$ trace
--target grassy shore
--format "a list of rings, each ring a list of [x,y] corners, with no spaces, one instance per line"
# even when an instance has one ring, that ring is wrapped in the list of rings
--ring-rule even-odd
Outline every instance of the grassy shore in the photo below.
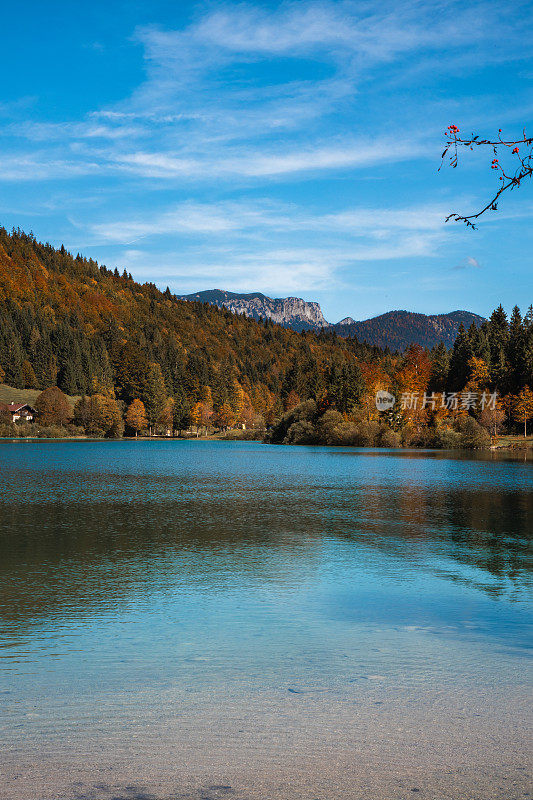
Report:
[[[28,403],[33,406],[37,397],[41,394],[42,390],[40,389],[19,389],[0,383],[0,403],[4,403],[8,404],[13,403]],[[72,409],[80,398],[77,396],[71,396],[65,395]]]
[[[526,437],[515,435],[500,435],[502,436],[495,437],[491,449],[511,449],[528,450],[533,449],[533,434]]]

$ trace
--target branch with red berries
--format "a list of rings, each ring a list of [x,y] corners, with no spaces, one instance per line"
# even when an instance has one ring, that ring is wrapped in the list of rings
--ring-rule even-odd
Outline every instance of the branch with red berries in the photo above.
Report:
[[[468,139],[462,138],[458,126],[451,124],[445,132],[446,140],[446,146],[442,154],[442,161],[439,171],[447,160],[453,169],[458,166],[459,148],[467,148],[472,150],[476,147],[484,147],[492,150],[494,157],[491,163],[491,169],[499,171],[499,188],[491,200],[477,213],[465,216],[453,213],[446,218],[446,223],[450,220],[462,222],[475,230],[476,226],[473,221],[477,219],[487,211],[491,210],[496,211],[499,197],[506,191],[518,188],[524,179],[533,176],[533,138],[526,137],[525,130],[522,138],[517,140],[505,140],[501,138],[502,129],[499,130],[497,140],[480,139],[477,135]],[[509,150],[513,160],[514,168],[504,167],[501,163],[499,156],[503,153],[508,154]]]

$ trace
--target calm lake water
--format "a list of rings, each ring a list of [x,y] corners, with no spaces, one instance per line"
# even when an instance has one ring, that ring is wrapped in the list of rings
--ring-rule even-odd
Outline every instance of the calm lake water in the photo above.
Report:
[[[194,442],[16,442],[0,441],[0,798],[145,798],[321,798],[447,798],[531,798],[530,744],[533,475],[531,461],[448,453],[269,446],[256,443]]]

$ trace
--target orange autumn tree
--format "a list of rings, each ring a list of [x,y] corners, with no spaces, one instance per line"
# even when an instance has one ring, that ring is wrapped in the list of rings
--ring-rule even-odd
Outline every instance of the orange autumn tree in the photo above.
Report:
[[[376,394],[378,390],[388,391],[391,385],[391,378],[387,372],[378,364],[374,363],[361,363],[360,366],[365,385],[365,389],[361,397],[360,404],[363,409],[368,422],[377,419],[379,413],[376,404]]]
[[[490,377],[488,365],[486,363],[482,358],[478,358],[474,356],[468,362],[468,366],[470,370],[470,375],[464,390],[471,391],[478,391],[483,390],[488,391],[488,387],[490,382]]]
[[[402,364],[396,375],[396,383],[399,395],[398,401],[405,420],[413,424],[418,428],[426,421],[428,413],[439,405],[440,397],[431,398],[427,393],[427,389],[432,369],[431,361],[426,350],[419,345],[412,344],[405,353]]]
[[[220,407],[217,412],[215,418],[215,422],[217,426],[223,430],[226,430],[234,424],[235,417],[232,408],[228,402],[224,402]]]
[[[57,386],[53,386],[46,389],[36,398],[35,405],[39,415],[39,421],[43,426],[56,425],[64,425],[72,418],[73,414],[69,403],[66,396]]]
[[[203,404],[200,402],[196,402],[192,407],[190,416],[192,425],[196,427],[196,436],[199,437],[199,428],[202,423],[203,415]]]
[[[125,422],[127,426],[135,431],[135,435],[137,438],[139,431],[147,428],[148,424],[145,407],[143,403],[140,399],[134,399],[127,410]]]

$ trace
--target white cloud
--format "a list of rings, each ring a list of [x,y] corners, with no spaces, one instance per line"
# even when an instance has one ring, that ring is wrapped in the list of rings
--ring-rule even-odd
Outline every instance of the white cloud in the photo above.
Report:
[[[133,270],[138,279],[155,281],[161,285],[169,284],[177,293],[185,293],[219,285],[228,290],[255,291],[290,294],[311,292],[328,286],[333,279],[335,264],[331,254],[297,248],[293,249],[262,250],[254,253],[234,251],[229,252],[226,248],[214,248],[197,253],[194,249],[183,252],[178,260],[173,253],[165,253],[155,256],[149,251],[129,250],[114,256],[114,261],[129,270]],[[181,265],[186,262],[186,269]]]
[[[434,206],[397,209],[355,208],[334,213],[311,213],[303,207],[264,200],[254,202],[182,203],[147,217],[101,222],[92,226],[90,231],[95,245],[126,245],[118,260],[139,277],[169,284],[177,291],[184,292],[217,286],[243,291],[252,290],[279,293],[309,293],[339,284],[342,271],[351,270],[359,274],[378,261],[437,256],[448,233],[444,221],[444,209]],[[180,257],[172,256],[167,252],[169,238]],[[115,250],[113,260],[118,261]]]
[[[0,129],[0,133],[4,136],[13,135],[33,141],[41,142],[72,141],[90,139],[114,140],[119,139],[130,139],[141,135],[146,132],[141,126],[132,124],[119,126],[97,122],[57,123],[33,121],[28,121],[20,123],[15,123]]]
[[[71,179],[103,171],[101,165],[95,161],[86,160],[54,158],[45,153],[36,152],[32,154],[8,155],[0,155],[0,181],[41,181],[53,179]]]
[[[231,247],[180,248],[179,258],[173,253],[164,252],[154,256],[150,250],[126,250],[113,256],[113,262],[134,272],[138,280],[154,280],[160,285],[168,284],[178,293],[216,287],[239,291],[261,291],[265,293],[287,295],[294,294],[301,296],[342,284],[341,272],[350,267],[357,267],[353,276],[365,271],[372,262],[433,255],[438,241],[433,235],[410,235],[382,244],[340,242],[333,248],[319,245],[306,247],[296,245],[276,248],[254,247],[253,242],[243,241]]]
[[[466,257],[459,263],[452,268],[455,270],[462,270],[474,268],[475,269],[481,269],[481,265],[477,259],[471,256]]]
[[[414,158],[427,151],[414,142],[397,143],[385,140],[377,140],[373,142],[347,142],[333,146],[308,147],[278,154],[266,151],[250,151],[242,150],[240,155],[220,151],[217,158],[207,157],[203,159],[185,158],[173,154],[142,152],[124,153],[111,156],[119,168],[143,177],[170,179],[181,177],[241,176],[247,178],[269,178],[313,171],[336,170],[342,168],[366,167]]]
[[[181,233],[190,234],[200,234],[208,238],[229,232],[258,234],[263,228],[271,236],[273,230],[283,235],[290,234],[308,235],[310,231],[337,236],[341,233],[346,237],[379,240],[389,239],[399,235],[407,235],[436,233],[445,229],[446,206],[419,206],[397,209],[357,207],[334,213],[312,213],[293,204],[274,203],[266,199],[261,201],[205,203],[189,202],[179,203],[168,209],[146,216],[96,223],[91,226],[92,233],[106,241],[123,242],[134,237],[155,237]]]
[[[423,143],[429,132],[425,121],[387,137],[376,119],[376,129],[364,138],[355,132],[360,114],[365,111],[359,92],[364,85],[367,99],[421,63],[426,72],[433,70],[444,52],[455,52],[463,58],[471,57],[477,65],[502,57],[502,39],[508,59],[522,53],[521,36],[499,3],[465,4],[448,1],[379,4],[327,0],[322,2],[286,2],[271,10],[243,3],[207,9],[179,31],[152,26],[138,27],[133,38],[143,46],[146,77],[131,96],[109,108],[93,109],[84,121],[44,122],[37,119],[4,127],[3,137],[17,137],[21,164],[9,163],[0,179],[49,179],[95,173],[163,180],[231,179],[237,175],[248,181],[281,180],[308,172],[325,173],[341,169],[352,170],[436,154],[433,142],[430,149]],[[20,146],[20,139],[50,146],[41,158]],[[258,81],[256,67],[263,68]],[[387,127],[395,131],[393,118]]]

